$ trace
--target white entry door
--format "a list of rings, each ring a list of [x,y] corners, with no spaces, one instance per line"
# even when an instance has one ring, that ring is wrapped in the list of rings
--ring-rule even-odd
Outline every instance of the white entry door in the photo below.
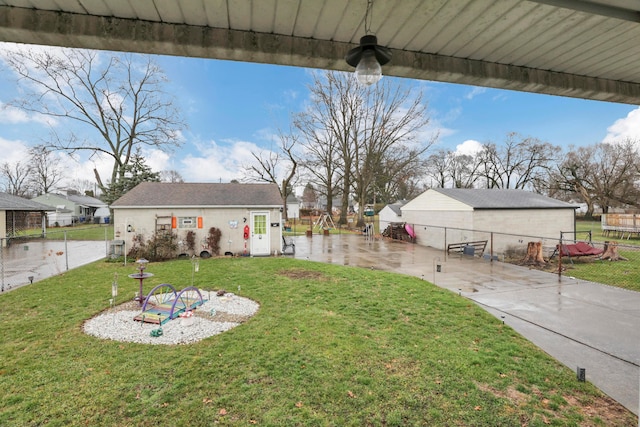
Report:
[[[251,247],[250,251],[252,255],[260,256],[261,255],[270,255],[270,237],[269,233],[270,227],[269,228],[270,221],[268,212],[251,212]]]

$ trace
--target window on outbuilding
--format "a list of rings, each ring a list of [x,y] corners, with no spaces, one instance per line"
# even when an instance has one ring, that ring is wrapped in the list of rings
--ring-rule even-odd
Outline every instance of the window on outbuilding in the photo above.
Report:
[[[196,222],[196,217],[179,217],[178,219],[179,224],[179,228],[185,228],[189,229],[192,228],[196,228],[197,223]]]
[[[267,233],[266,215],[257,215],[254,220],[254,233],[256,234],[263,235]]]

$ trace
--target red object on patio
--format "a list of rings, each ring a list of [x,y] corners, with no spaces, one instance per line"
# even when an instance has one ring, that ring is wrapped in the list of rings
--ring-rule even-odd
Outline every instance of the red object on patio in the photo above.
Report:
[[[574,244],[562,244],[562,256],[570,256],[572,257],[579,256],[601,255],[604,251],[602,249],[596,248],[592,246],[585,242],[578,242]],[[558,250],[558,245],[556,245],[556,250]]]

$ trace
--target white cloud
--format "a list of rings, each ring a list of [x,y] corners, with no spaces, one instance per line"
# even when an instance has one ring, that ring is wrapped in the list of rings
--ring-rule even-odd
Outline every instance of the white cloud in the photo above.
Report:
[[[487,90],[486,88],[482,87],[473,87],[473,89],[465,95],[466,99],[470,100],[479,95],[484,94]]]
[[[24,162],[28,155],[29,146],[24,142],[17,140],[8,140],[0,137],[0,152],[3,153],[1,157],[2,159],[2,163],[7,162],[13,164],[19,162]]]
[[[293,102],[297,100],[299,96],[299,92],[295,90],[291,89],[287,89],[289,90],[284,91],[283,95],[284,99],[288,100],[289,102]]]
[[[455,153],[459,155],[474,155],[479,152],[482,148],[482,144],[475,140],[467,140],[462,143],[457,145],[456,148]]]
[[[90,157],[90,159],[82,158],[77,155],[71,155],[61,152],[56,152],[59,156],[60,162],[65,174],[61,187],[69,186],[73,182],[77,180],[88,180],[94,182],[95,178],[94,168],[98,171],[103,183],[107,186],[110,179],[113,166],[113,161],[111,157],[104,155],[100,155],[96,154]]]
[[[608,133],[602,141],[606,143],[620,142],[627,139],[640,141],[640,106],[628,113],[628,114],[625,118],[617,119],[612,125],[607,128]]]
[[[0,102],[0,123],[11,123],[9,124],[25,123],[29,121],[29,118],[25,111],[19,109]]]
[[[47,116],[37,113],[28,113],[25,111],[7,104],[5,104],[0,101],[0,123],[17,124],[21,124],[31,122],[52,126],[57,125],[57,120],[53,117]]]
[[[252,153],[260,152],[262,149],[254,143],[245,141],[227,141],[227,144],[219,144],[214,141],[211,141],[205,144],[197,144],[199,155],[187,155],[181,162],[183,166],[179,171],[186,182],[228,182],[233,179],[241,179],[243,166],[244,165],[255,162]]]
[[[151,150],[143,150],[142,154],[145,160],[145,164],[150,167],[153,172],[159,172],[165,170],[172,169],[170,159],[171,161],[171,156],[167,153],[157,149]]]

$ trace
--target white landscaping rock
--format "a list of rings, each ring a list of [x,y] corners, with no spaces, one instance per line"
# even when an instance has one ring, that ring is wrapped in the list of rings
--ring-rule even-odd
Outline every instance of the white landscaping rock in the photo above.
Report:
[[[171,320],[161,326],[132,320],[141,312],[133,310],[109,310],[85,322],[83,329],[85,333],[99,338],[146,344],[161,344],[170,345],[194,343],[208,337],[221,333],[239,325],[237,322],[219,322],[207,318],[211,311],[246,317],[252,317],[259,308],[259,304],[249,299],[229,293],[219,297],[206,291],[201,291],[205,299],[210,295],[211,299],[194,310],[193,324],[186,326],[182,325],[179,318]],[[151,332],[162,327],[162,336],[152,337]]]

